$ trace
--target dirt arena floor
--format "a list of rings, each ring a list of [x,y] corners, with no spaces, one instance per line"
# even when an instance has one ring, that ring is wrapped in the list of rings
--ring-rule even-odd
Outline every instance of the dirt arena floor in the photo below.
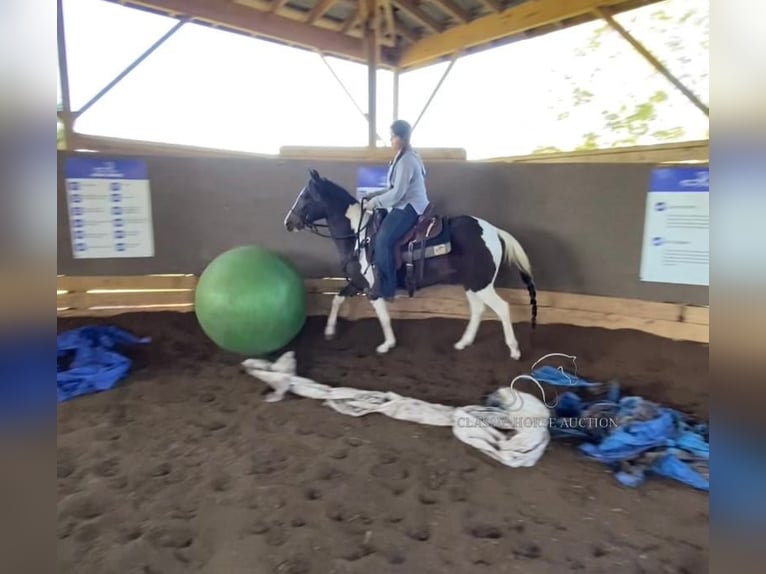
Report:
[[[135,369],[116,389],[62,403],[58,410],[58,549],[60,573],[93,574],[300,574],[603,573],[687,574],[708,572],[708,496],[675,482],[655,477],[638,489],[623,488],[601,464],[580,458],[571,443],[553,442],[534,468],[508,469],[455,439],[448,428],[425,427],[376,415],[358,419],[338,414],[316,401],[295,398],[272,404],[262,401],[267,386],[240,371],[240,358],[217,350],[200,331],[192,314],[150,313],[100,320],[60,319],[59,331],[87,324],[115,324],[154,341],[131,352]],[[324,383],[385,390],[449,405],[477,404],[484,394],[508,382],[548,351],[577,355],[580,375],[597,380],[618,379],[628,391],[708,417],[708,349],[703,345],[668,341],[637,332],[540,325],[532,351],[527,344],[527,325],[516,327],[525,357],[518,363],[507,357],[498,322],[483,322],[475,346],[459,353],[451,348],[464,329],[464,322],[442,319],[395,322],[400,346],[383,358],[373,352],[381,336],[376,320],[340,324],[336,341],[323,340],[321,319],[311,319],[294,345],[300,373]]]

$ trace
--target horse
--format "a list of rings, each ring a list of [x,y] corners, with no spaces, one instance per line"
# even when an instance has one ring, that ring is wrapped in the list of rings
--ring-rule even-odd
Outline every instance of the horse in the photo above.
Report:
[[[470,311],[470,318],[462,336],[454,345],[455,349],[462,350],[473,344],[486,305],[497,315],[502,324],[505,341],[512,359],[519,360],[521,355],[511,320],[509,304],[496,291],[495,284],[501,264],[515,264],[529,293],[533,330],[536,324],[537,312],[536,289],[528,257],[521,245],[510,233],[472,215],[440,216],[434,214],[430,204],[416,224],[398,244],[397,253],[398,289],[407,288],[411,297],[415,290],[438,284],[461,285],[465,291]],[[375,232],[386,212],[382,210],[367,211],[364,207],[364,198],[358,199],[338,184],[320,175],[316,169],[310,169],[308,181],[298,194],[283,223],[287,232],[297,232],[306,229],[317,235],[333,240],[341,260],[341,266],[347,283],[333,298],[324,333],[327,339],[334,338],[339,310],[346,299],[369,291],[377,277],[371,263]],[[375,350],[382,355],[395,347],[396,341],[386,303],[383,298],[371,298],[371,303],[382,328],[384,340]],[[320,231],[320,227],[327,228],[327,236]]]

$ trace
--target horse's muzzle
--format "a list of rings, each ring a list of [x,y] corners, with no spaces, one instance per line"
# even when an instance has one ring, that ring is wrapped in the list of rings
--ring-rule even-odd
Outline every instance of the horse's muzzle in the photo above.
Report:
[[[284,222],[285,229],[289,232],[302,230],[303,226],[303,222],[295,214],[291,212],[286,218]]]

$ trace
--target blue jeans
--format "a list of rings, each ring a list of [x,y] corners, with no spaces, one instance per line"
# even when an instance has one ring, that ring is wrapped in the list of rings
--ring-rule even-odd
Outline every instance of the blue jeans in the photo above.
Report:
[[[394,245],[417,223],[418,215],[412,205],[408,204],[404,209],[394,208],[386,215],[376,236],[374,248],[374,264],[377,268],[379,285],[377,290],[382,298],[393,298],[396,290],[396,277]]]

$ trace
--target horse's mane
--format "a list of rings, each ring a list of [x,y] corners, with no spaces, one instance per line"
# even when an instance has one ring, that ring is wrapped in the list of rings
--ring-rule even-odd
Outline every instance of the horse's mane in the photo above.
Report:
[[[320,190],[327,200],[340,202],[344,204],[353,204],[359,201],[343,187],[329,179],[325,177],[321,177],[321,182],[322,186]]]

